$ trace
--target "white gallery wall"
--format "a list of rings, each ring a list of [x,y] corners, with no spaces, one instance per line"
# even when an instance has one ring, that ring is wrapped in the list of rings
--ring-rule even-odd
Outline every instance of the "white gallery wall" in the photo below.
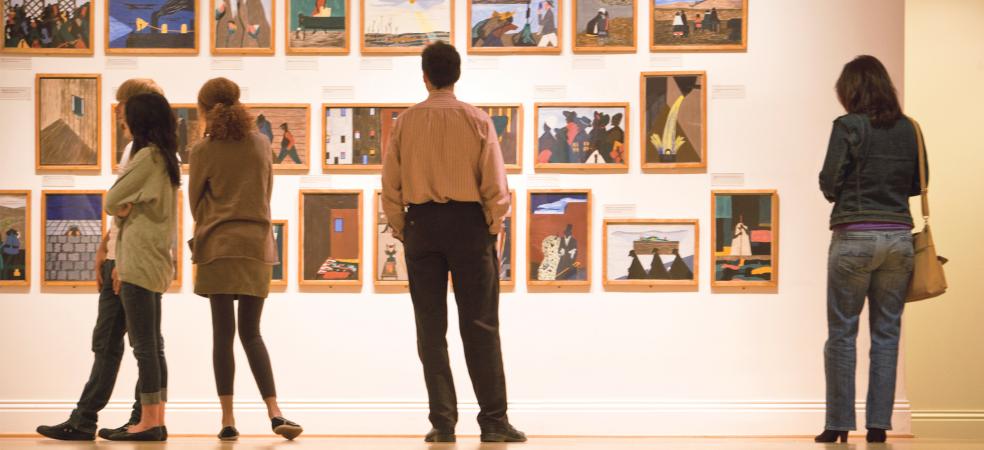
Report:
[[[501,329],[513,423],[533,435],[807,435],[823,428],[824,390],[822,347],[826,336],[825,281],[828,206],[818,191],[817,178],[833,119],[842,113],[832,87],[843,63],[863,52],[880,57],[902,89],[904,2],[896,0],[750,1],[747,53],[648,53],[648,3],[639,1],[638,50],[635,54],[580,56],[571,55],[570,0],[564,0],[563,55],[467,57],[457,97],[474,103],[524,103],[524,172],[508,176],[519,195],[518,211],[526,211],[526,188],[589,188],[593,190],[592,285],[589,293],[528,293],[522,268],[514,292],[501,296]],[[363,189],[363,236],[372,236],[371,192],[380,186],[378,175],[324,175],[315,156],[309,175],[277,175],[272,208],[274,219],[289,219],[290,282],[286,290],[270,294],[262,329],[273,360],[279,397],[287,417],[302,423],[311,434],[421,434],[427,431],[426,394],[416,348],[410,295],[375,293],[369,276],[359,294],[298,288],[298,188]],[[35,73],[102,73],[102,174],[73,176],[75,189],[107,189],[115,178],[110,171],[110,109],[115,87],[130,77],[154,77],[174,104],[194,102],[199,85],[210,77],[226,76],[246,87],[246,102],[311,103],[312,154],[321,152],[321,102],[415,102],[425,98],[417,57],[361,57],[356,34],[349,56],[285,58],[282,1],[277,2],[277,56],[216,60],[208,52],[207,1],[201,0],[200,57],[105,58],[103,5],[96,3],[95,57],[35,57],[26,71],[16,59],[0,63],[0,88],[33,87]],[[46,179],[34,171],[33,98],[26,100],[0,100],[0,189],[32,189],[32,286],[28,289],[0,288],[0,433],[30,433],[39,424],[65,420],[86,380],[92,359],[89,347],[97,300],[95,288],[40,288],[40,197]],[[606,204],[632,204],[638,218],[695,218],[700,220],[700,287],[692,292],[606,292],[601,285],[601,224]],[[744,189],[778,189],[781,214],[779,289],[774,293],[714,293],[710,288],[710,194],[716,174],[742,174]],[[702,173],[642,174],[639,168],[639,72],[704,69],[708,79],[708,169]],[[533,104],[537,101],[630,101],[629,138],[631,161],[629,174],[534,174]],[[181,290],[165,294],[163,328],[169,366],[168,426],[172,433],[215,433],[221,425],[211,367],[211,328],[208,302],[192,294],[191,265],[186,251]],[[269,425],[243,353],[237,348],[238,422],[242,433],[266,433]],[[458,433],[476,433],[474,401],[453,316],[448,339],[461,405]],[[116,390],[100,425],[117,426],[126,421],[137,369],[128,348]],[[859,409],[866,393],[867,331],[863,321],[858,363]],[[896,432],[909,433],[909,405],[901,381],[896,409]],[[464,0],[457,0],[455,44],[464,50],[468,33]],[[525,214],[518,215],[517,268],[525,267]],[[363,239],[364,264],[371,264],[372,241]],[[185,210],[184,239],[189,239],[193,221]],[[357,31],[360,12],[353,1],[352,26]]]

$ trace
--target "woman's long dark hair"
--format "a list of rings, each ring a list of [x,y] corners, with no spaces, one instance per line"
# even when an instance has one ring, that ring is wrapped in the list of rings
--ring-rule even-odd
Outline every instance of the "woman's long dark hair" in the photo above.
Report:
[[[867,115],[875,128],[885,128],[894,125],[903,115],[896,90],[886,69],[878,59],[869,55],[861,55],[845,65],[836,85],[837,94],[840,102],[848,113]]]
[[[180,163],[177,156],[177,131],[176,119],[169,103],[163,96],[155,93],[147,93],[134,96],[125,102],[125,120],[133,138],[131,157],[144,148],[152,145],[156,147],[165,161],[167,170],[172,186],[180,186]]]

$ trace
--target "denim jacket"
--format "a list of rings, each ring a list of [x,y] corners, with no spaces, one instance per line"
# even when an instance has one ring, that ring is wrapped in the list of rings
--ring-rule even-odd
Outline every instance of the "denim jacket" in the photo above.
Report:
[[[827,200],[834,203],[830,219],[830,227],[842,224],[862,222],[887,222],[913,225],[909,204],[909,197],[919,195],[918,150],[914,127],[907,118],[902,118],[889,128],[873,128],[867,115],[849,114],[835,119],[823,167],[819,177],[820,189]]]

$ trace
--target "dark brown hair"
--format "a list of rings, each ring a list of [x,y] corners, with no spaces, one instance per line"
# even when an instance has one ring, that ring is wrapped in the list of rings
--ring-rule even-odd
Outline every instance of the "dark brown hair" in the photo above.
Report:
[[[125,116],[126,123],[133,137],[132,156],[136,155],[141,150],[152,145],[157,149],[164,159],[172,186],[180,186],[180,163],[177,157],[177,146],[176,120],[170,104],[162,95],[155,93],[143,93],[131,97],[126,101]]]
[[[227,140],[236,141],[245,139],[252,128],[252,123],[244,106],[239,102],[240,94],[239,86],[231,80],[220,77],[207,81],[200,90],[198,96],[198,105],[205,113],[207,126],[205,131],[206,135],[215,140]]]
[[[888,73],[883,64],[875,57],[868,55],[861,55],[845,65],[836,85],[837,94],[840,102],[847,112],[853,114],[863,114],[868,116],[873,126],[877,128],[889,127],[896,123],[903,115],[898,99],[896,90]]]
[[[441,89],[452,85],[456,83],[460,77],[460,68],[461,62],[460,55],[453,46],[448,44],[443,41],[436,41],[425,48],[422,53],[421,66],[429,81],[434,88]]]

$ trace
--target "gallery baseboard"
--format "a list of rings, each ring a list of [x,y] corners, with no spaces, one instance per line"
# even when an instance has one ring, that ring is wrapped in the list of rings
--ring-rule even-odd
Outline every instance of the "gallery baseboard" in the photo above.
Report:
[[[815,434],[823,428],[825,404],[821,401],[690,401],[656,402],[592,401],[519,401],[510,403],[509,419],[518,427],[534,435],[625,436],[799,436]],[[281,400],[281,406],[287,417],[302,424],[307,433],[329,435],[421,435],[429,428],[426,401],[303,401]],[[65,420],[74,405],[74,401],[56,400],[0,400],[0,434],[31,433],[38,424],[53,424]],[[216,400],[176,400],[167,404],[168,429],[177,434],[212,434],[218,431],[219,407]],[[258,400],[235,402],[237,426],[245,434],[261,434],[269,431],[264,404]],[[115,400],[110,403],[100,416],[101,425],[114,427],[125,422],[129,414],[130,401]],[[894,434],[911,435],[912,412],[908,401],[896,402],[893,416]],[[458,433],[474,434],[479,431],[474,419],[478,411],[477,403],[461,403],[459,407]],[[859,424],[863,428],[864,401],[857,404]],[[984,411],[975,415],[976,420],[984,421]]]
[[[984,410],[914,410],[912,414],[912,424],[914,433],[920,437],[938,438],[936,437],[977,439],[984,438]]]

